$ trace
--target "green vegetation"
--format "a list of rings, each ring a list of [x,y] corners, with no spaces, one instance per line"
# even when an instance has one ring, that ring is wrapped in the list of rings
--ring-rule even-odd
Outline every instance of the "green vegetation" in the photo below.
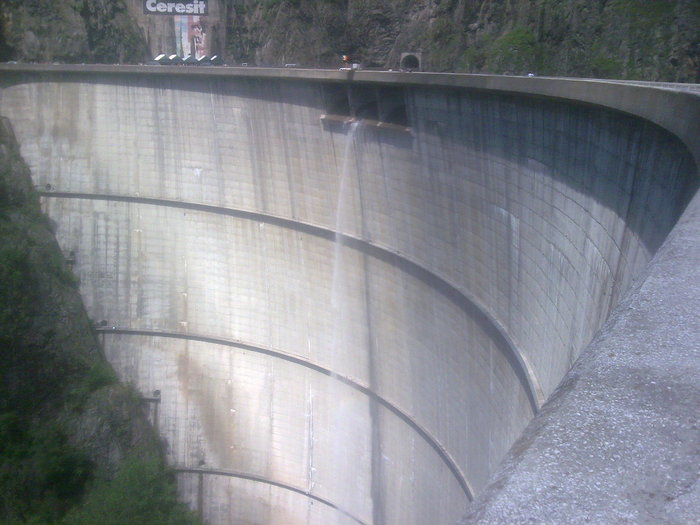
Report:
[[[680,20],[676,21],[675,2],[666,0],[652,2],[640,0],[613,0],[606,8],[605,15],[611,24],[611,28],[601,41],[605,48],[608,58],[618,63],[619,69],[614,73],[623,78],[647,78],[653,80],[672,77],[678,63],[675,57],[681,49],[674,49],[674,34],[677,30]]]
[[[92,525],[96,523],[103,525],[141,524],[158,525],[186,525],[195,522],[192,517],[176,499],[176,489],[173,474],[167,471],[159,458],[142,459],[131,456],[124,460],[116,476],[110,480],[98,480],[92,484],[82,503],[67,514],[63,521],[67,525]]]
[[[622,78],[623,76],[624,66],[620,59],[601,49],[600,45],[595,46],[590,55],[589,64],[591,75],[596,78]]]
[[[88,457],[69,443],[65,433],[56,422],[32,424],[26,417],[21,416],[15,411],[0,413],[0,502],[0,515],[4,523],[55,523],[69,507],[78,503],[92,474],[94,466]]]
[[[98,2],[83,0],[77,11],[79,12],[84,24],[90,56],[90,62],[105,63],[139,62],[147,56],[147,45],[144,37],[129,16],[126,6],[122,0],[115,0],[108,2]]]
[[[456,52],[462,48],[461,36],[454,30],[452,22],[448,19],[443,18],[439,18],[434,20],[427,32],[427,37],[429,44],[432,48],[431,59],[433,66],[437,69],[449,68],[453,57]]]
[[[146,38],[129,15],[124,0],[101,1],[83,0],[3,0],[0,12],[0,56],[6,60],[14,60],[48,62],[85,62],[106,63],[143,61],[148,54]]]
[[[159,441],[145,419],[139,395],[133,389],[118,384],[115,374],[102,355],[94,330],[82,307],[73,275],[69,270],[51,232],[49,222],[40,212],[39,199],[31,184],[28,169],[21,159],[9,125],[0,118],[0,523],[15,524],[117,524],[195,524],[197,519],[177,501],[174,477],[164,463]]]
[[[120,464],[115,476],[109,476],[102,472],[85,451],[70,443],[68,425],[53,418],[42,422],[21,416],[15,411],[0,412],[0,522],[22,524],[57,523],[74,525],[111,524],[194,524],[198,521],[177,499],[174,475],[165,465],[160,455],[154,450],[131,451]]]
[[[486,55],[485,70],[490,71],[505,72],[513,74],[521,74],[539,69],[541,48],[538,44],[535,34],[527,27],[518,27],[496,39],[490,47]]]
[[[314,67],[339,67],[339,55],[349,54],[369,67],[396,67],[402,51],[422,52],[424,68],[434,71],[525,73],[587,77],[591,76],[687,82],[700,82],[700,49],[697,29],[700,25],[700,2],[685,0],[481,0],[467,2],[455,0],[388,0],[381,2],[338,0],[222,0],[219,5],[223,17],[215,26],[216,53],[223,55],[227,63],[278,65],[291,62]],[[144,20],[135,21],[135,11],[127,9],[127,1],[97,2],[86,0],[4,0],[0,16],[0,60],[83,62],[139,62],[148,55]],[[164,50],[150,49],[153,54]]]

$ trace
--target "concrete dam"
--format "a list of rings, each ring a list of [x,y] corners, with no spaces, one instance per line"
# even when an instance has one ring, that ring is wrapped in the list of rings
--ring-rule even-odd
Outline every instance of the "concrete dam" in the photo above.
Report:
[[[87,311],[99,329],[107,357],[124,381],[136,384],[165,443],[169,462],[176,468],[181,497],[211,524],[456,524],[512,446],[636,280],[640,278],[697,191],[699,97],[660,86],[571,80],[408,73],[113,66],[3,66],[0,72],[0,114],[9,118],[62,248],[77,275]]]

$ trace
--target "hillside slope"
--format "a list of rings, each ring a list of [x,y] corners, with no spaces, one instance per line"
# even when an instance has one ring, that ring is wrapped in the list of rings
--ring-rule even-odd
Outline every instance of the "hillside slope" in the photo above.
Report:
[[[606,77],[691,82],[697,82],[700,68],[700,4],[691,0],[514,0],[507,2],[496,0],[390,0],[383,2],[352,0],[328,2],[288,1],[251,1],[231,2],[227,51],[234,60],[265,63],[297,62],[313,66],[336,65],[339,54],[350,53],[369,66],[395,67],[402,51],[423,52],[426,68],[435,71],[521,74],[530,71],[550,75]]]
[[[132,388],[118,384],[114,373],[102,355],[95,332],[84,311],[75,280],[53,236],[50,222],[40,211],[38,197],[31,183],[28,169],[20,157],[9,123],[0,118],[0,523],[196,523],[195,519],[177,502],[173,475],[165,467],[159,440],[146,419],[140,397]]]
[[[422,52],[424,69],[435,71],[520,74],[531,72],[546,75],[694,82],[700,82],[700,2],[692,0],[395,0],[210,0],[210,12],[219,14],[219,20],[209,22],[215,28],[214,51],[223,55],[229,64],[243,63],[276,66],[293,63],[309,67],[339,67],[341,54],[348,54],[368,67],[388,68],[397,67],[402,52]],[[163,42],[174,38],[174,32],[164,29],[164,17],[143,16],[140,0],[117,0],[109,3],[85,0],[6,0],[0,8],[0,60],[87,62],[139,62],[163,50]]]

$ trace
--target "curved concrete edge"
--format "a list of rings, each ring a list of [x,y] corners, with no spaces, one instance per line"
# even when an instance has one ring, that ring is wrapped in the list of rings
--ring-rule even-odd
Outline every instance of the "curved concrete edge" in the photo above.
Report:
[[[531,363],[510,336],[506,328],[484,304],[462,288],[458,287],[442,276],[427,269],[415,260],[384,245],[345,234],[340,234],[344,244],[348,247],[362,252],[393,265],[403,267],[405,271],[424,282],[429,283],[472,317],[491,335],[493,340],[505,354],[528,397],[533,414],[536,414],[544,402],[545,396],[539,380]],[[38,193],[43,198],[101,200],[191,209],[210,213],[233,216],[280,226],[335,241],[337,235],[335,231],[312,223],[263,213],[190,202],[112,194],[100,194],[53,191],[45,191],[38,189]],[[469,487],[470,498],[473,493]]]
[[[199,467],[173,466],[172,469],[177,474],[193,474],[202,475],[231,477],[261,483],[299,494],[329,507],[335,510],[355,522],[361,525],[368,525],[363,521],[350,512],[340,507],[331,501],[320,497],[308,491],[302,490],[293,486],[248,473],[236,471],[219,469],[214,469]]]
[[[489,486],[471,506],[461,523],[695,523],[700,513],[700,339],[700,196],[698,192],[642,277],[626,295],[592,343],[582,353],[577,362],[510,451]]]
[[[110,328],[97,328],[98,333],[105,335],[125,335],[168,338],[196,341],[218,345],[227,346],[262,354],[302,366],[340,382],[362,394],[391,412],[402,421],[432,448],[452,474],[469,501],[473,501],[475,492],[472,485],[447,449],[424,427],[410,415],[399,407],[375,392],[368,385],[363,384],[351,377],[341,375],[334,371],[299,355],[295,355],[272,348],[268,348],[240,341],[229,340],[197,334],[123,328],[118,326]],[[268,479],[268,483],[274,483]]]
[[[700,166],[700,85],[573,78],[509,76],[499,75],[386,71],[346,71],[322,69],[268,68],[254,67],[204,67],[133,65],[0,64],[0,74],[6,77],[8,73],[57,74],[75,75],[96,73],[116,76],[122,74],[164,75],[173,76],[183,75],[215,78],[240,77],[285,80],[313,80],[330,82],[363,83],[409,86],[472,89],[558,99],[601,106],[627,113],[649,120],[678,136],[693,154],[696,165]]]

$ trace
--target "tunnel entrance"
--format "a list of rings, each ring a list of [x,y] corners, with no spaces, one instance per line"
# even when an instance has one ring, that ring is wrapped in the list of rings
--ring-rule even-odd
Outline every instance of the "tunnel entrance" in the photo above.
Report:
[[[420,54],[416,53],[403,53],[401,57],[400,64],[400,68],[406,70],[415,71],[420,70],[421,66],[421,59]]]

